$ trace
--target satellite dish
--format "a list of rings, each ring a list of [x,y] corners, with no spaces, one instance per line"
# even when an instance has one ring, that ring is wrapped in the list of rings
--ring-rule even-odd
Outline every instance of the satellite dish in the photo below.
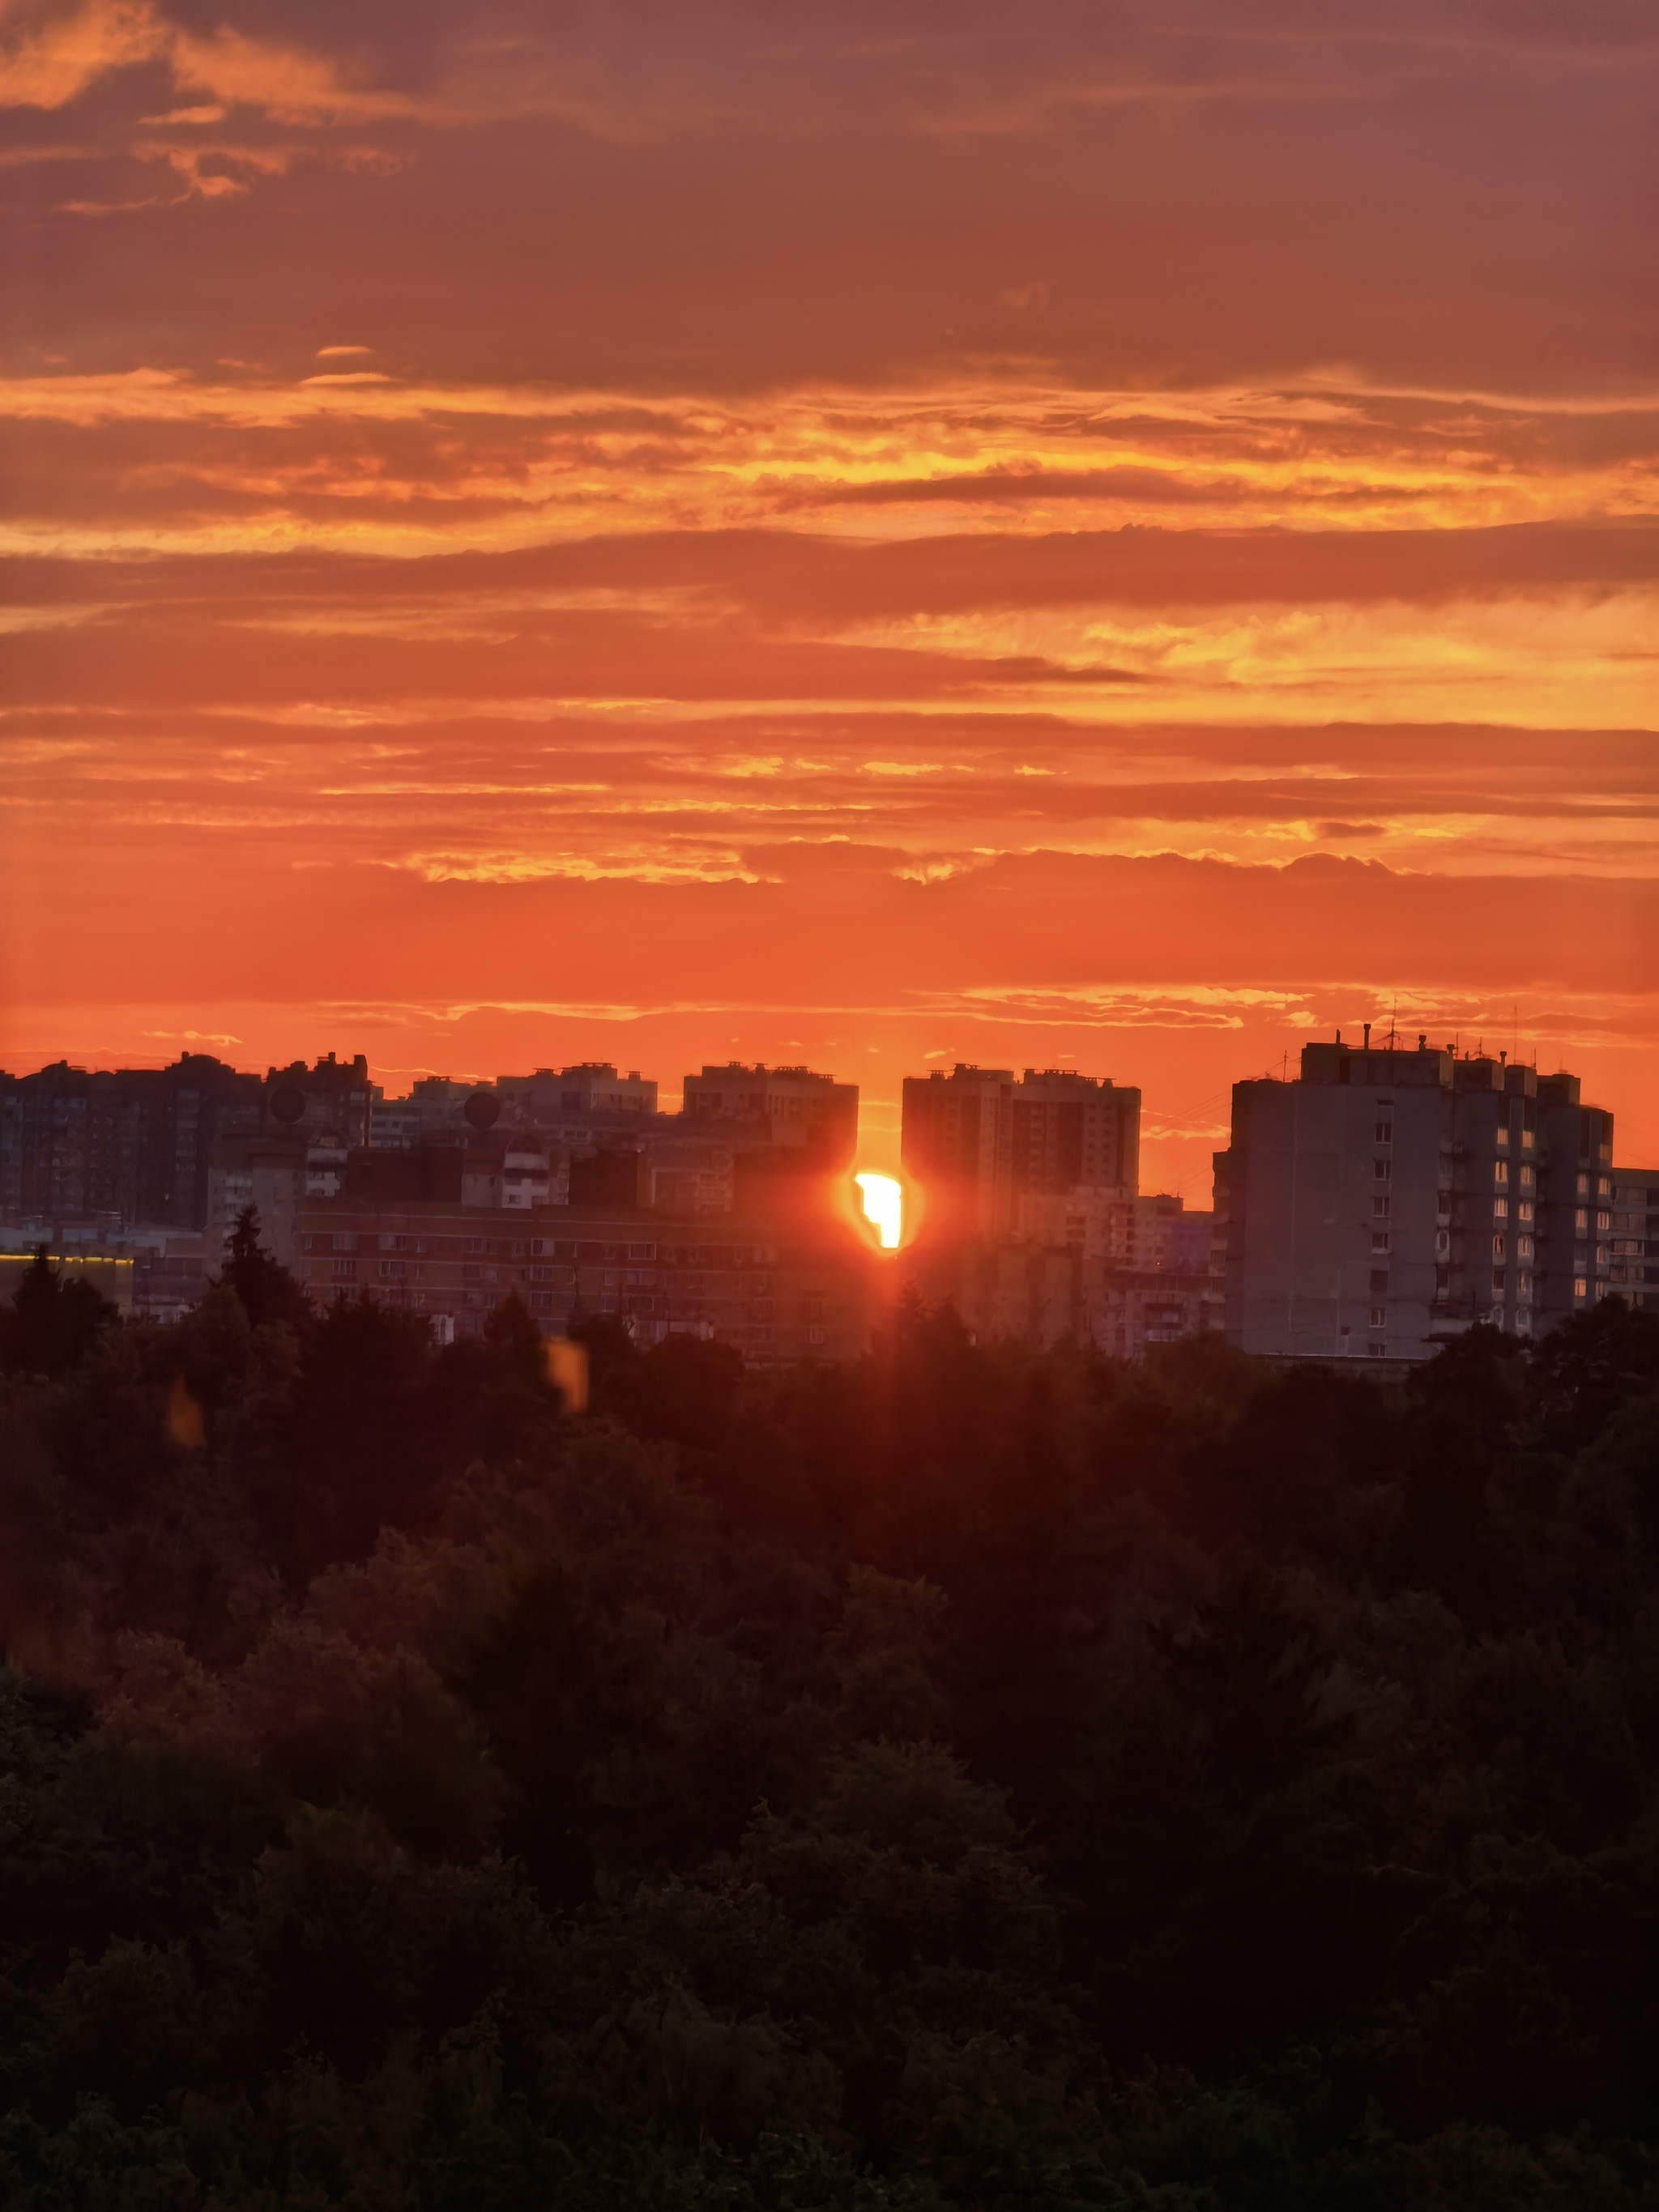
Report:
[[[499,1118],[501,1109],[499,1099],[489,1092],[481,1091],[473,1092],[464,1108],[465,1118],[477,1134],[483,1135],[493,1127]]]
[[[298,1122],[304,1117],[307,1103],[304,1093],[293,1085],[282,1085],[271,1094],[269,1102],[269,1110],[272,1118],[280,1123],[290,1126]]]

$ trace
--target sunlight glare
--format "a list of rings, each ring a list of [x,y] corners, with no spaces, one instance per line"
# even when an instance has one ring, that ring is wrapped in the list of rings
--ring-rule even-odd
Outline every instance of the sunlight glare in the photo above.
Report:
[[[900,1242],[902,1202],[901,1185],[892,1177],[875,1173],[860,1173],[854,1178],[861,1191],[864,1215],[877,1228],[883,1249],[894,1249]]]

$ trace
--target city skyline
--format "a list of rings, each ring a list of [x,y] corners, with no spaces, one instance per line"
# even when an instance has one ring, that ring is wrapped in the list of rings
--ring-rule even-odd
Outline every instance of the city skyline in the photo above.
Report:
[[[1486,7],[1148,10],[828,8],[785,20],[752,5],[564,12],[260,2],[234,21],[167,0],[29,0],[0,29],[9,318],[0,355],[6,554],[0,885],[0,1065],[165,1058],[190,1042],[264,1064],[337,1039],[392,1077],[585,1057],[690,1066],[694,1049],[842,1067],[869,1098],[870,1167],[893,1164],[902,1075],[956,1062],[1135,1067],[1155,1173],[1201,1188],[1234,1077],[1368,1018],[1575,1067],[1642,1157],[1659,1157],[1654,615],[1659,590],[1659,311],[1650,275],[1659,43],[1645,15],[1613,3],[1499,18]]]

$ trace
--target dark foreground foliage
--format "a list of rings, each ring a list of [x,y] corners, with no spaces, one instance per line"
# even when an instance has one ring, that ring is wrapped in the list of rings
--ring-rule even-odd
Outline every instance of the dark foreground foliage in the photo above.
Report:
[[[544,1382],[527,1316],[503,1309],[487,1342],[438,1352],[407,1318],[359,1302],[316,1320],[246,1239],[223,1285],[176,1328],[122,1327],[39,1285],[0,1350],[0,2177],[18,2208],[1111,2208],[1111,2212],[1638,2206],[1659,2202],[1659,1329],[1613,1301],[1533,1355],[1478,1330],[1400,1389],[1320,1370],[1262,1371],[1209,1341],[1172,1347],[1140,1373],[1089,1357],[976,1350],[951,1316],[908,1310],[859,1369],[747,1377],[719,1350],[677,1340],[643,1358],[598,1328],[599,1409],[571,1421]]]

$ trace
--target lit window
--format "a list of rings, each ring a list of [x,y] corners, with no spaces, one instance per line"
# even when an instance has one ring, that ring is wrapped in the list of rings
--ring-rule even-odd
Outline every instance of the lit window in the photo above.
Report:
[[[1575,1230],[1581,1234],[1588,1231],[1589,1218],[1588,1210],[1581,1207],[1576,1210],[1574,1219]]]
[[[1589,1177],[1581,1172],[1577,1177],[1577,1194],[1582,1197],[1587,1197],[1589,1194]]]
[[[1494,1165],[1494,1187],[1500,1189],[1507,1187],[1509,1176],[1509,1169],[1507,1161],[1499,1160]]]
[[[1505,1256],[1505,1236],[1502,1233],[1495,1233],[1492,1238],[1492,1255],[1495,1260],[1500,1260]]]
[[[1588,1292],[1587,1278],[1578,1277],[1574,1279],[1573,1294],[1575,1299],[1582,1301],[1586,1298]]]
[[[1609,1179],[1604,1176],[1598,1179],[1597,1188],[1597,1196],[1604,1198],[1610,1196],[1611,1187]]]
[[[1507,1148],[1510,1139],[1510,1133],[1507,1127],[1500,1125],[1496,1130],[1496,1142],[1499,1150]]]
[[[1494,1200],[1493,1212],[1494,1218],[1499,1220],[1506,1219],[1508,1213],[1508,1200],[1500,1198]]]

